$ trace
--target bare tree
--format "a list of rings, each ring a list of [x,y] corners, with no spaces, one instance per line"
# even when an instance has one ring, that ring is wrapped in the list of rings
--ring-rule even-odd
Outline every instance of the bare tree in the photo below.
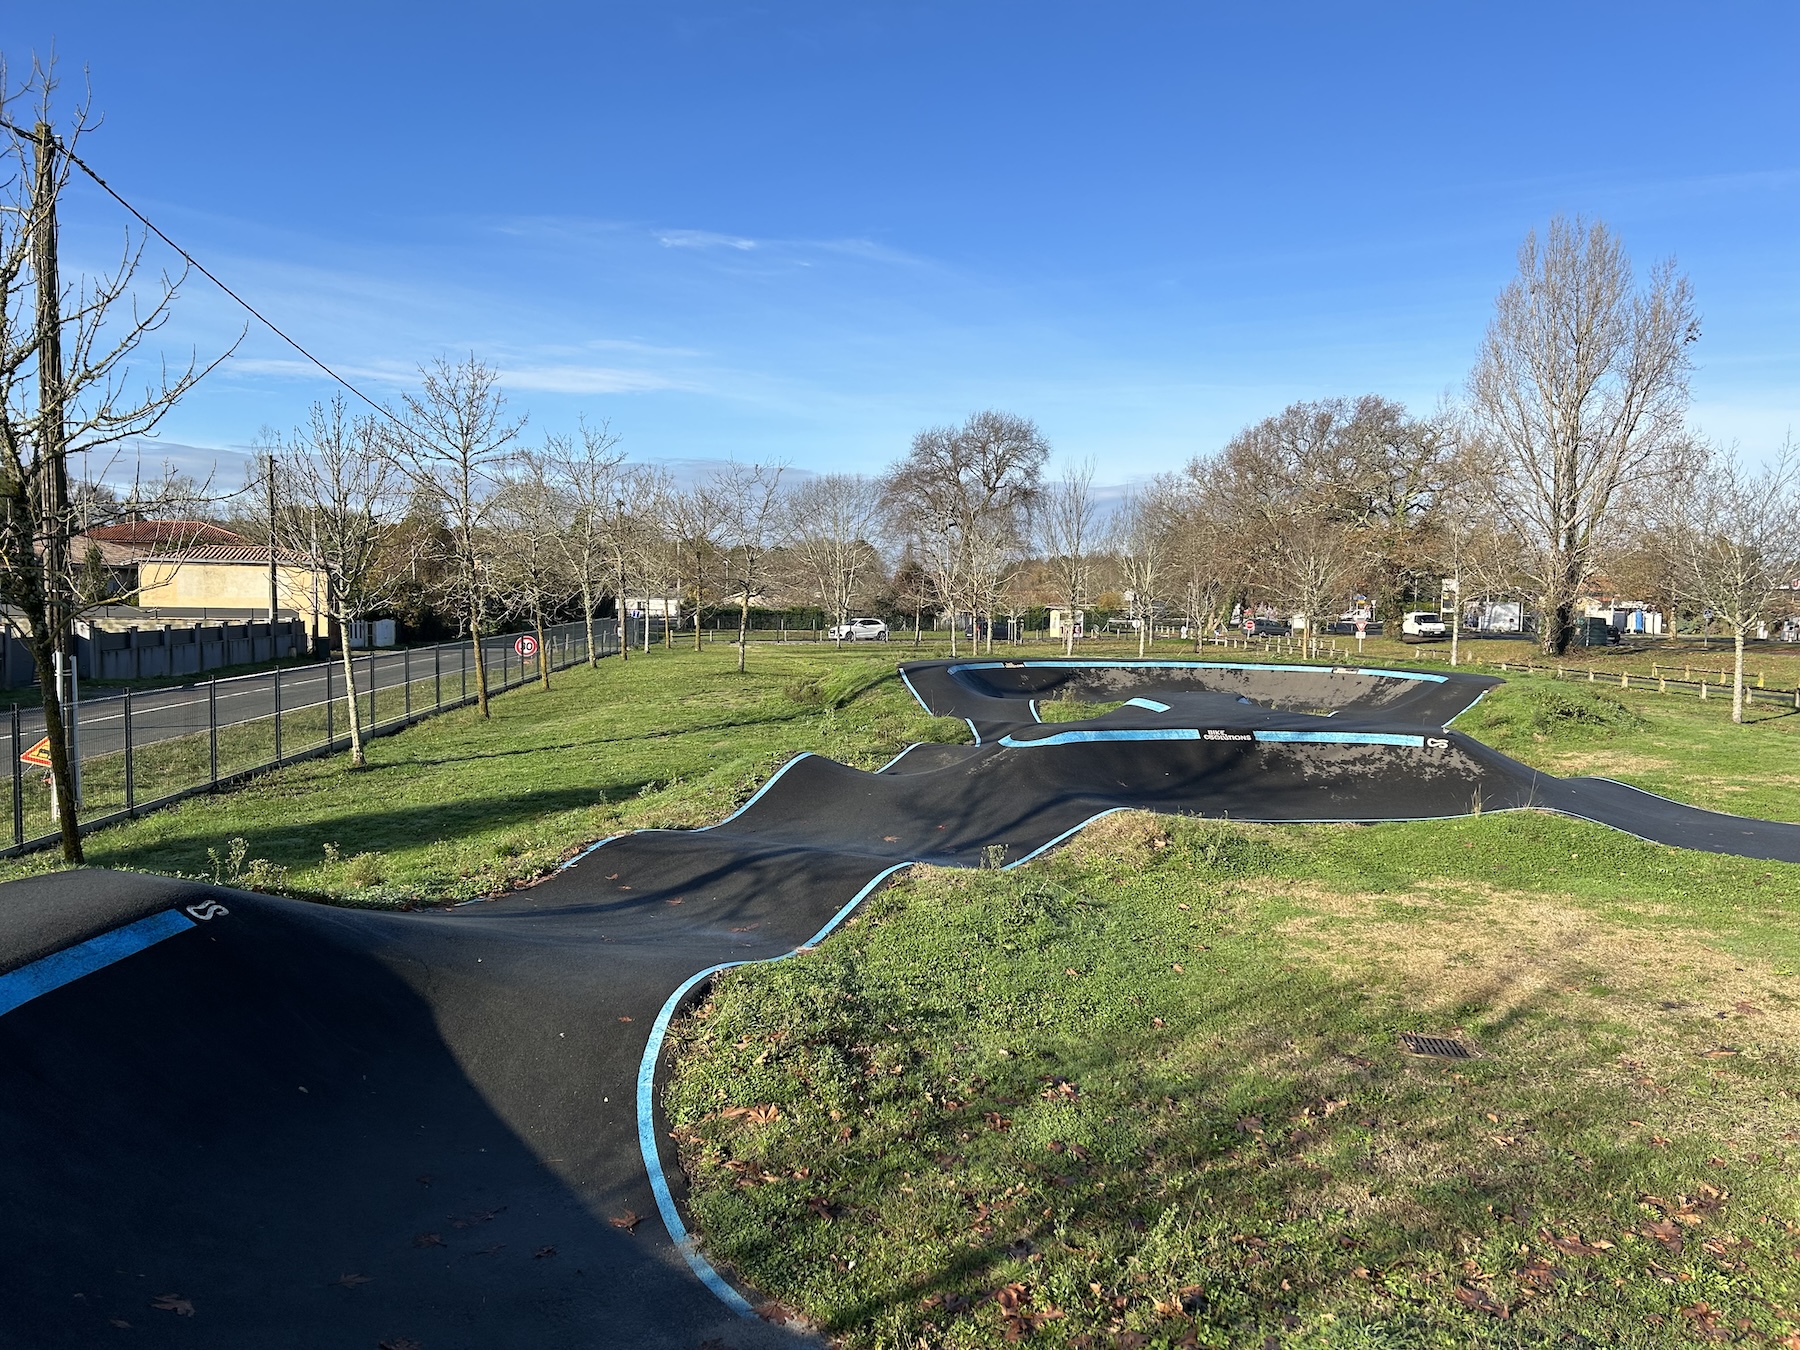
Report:
[[[1696,476],[1677,534],[1676,551],[1689,596],[1711,611],[1733,637],[1734,654],[1732,721],[1742,723],[1744,700],[1744,652],[1747,635],[1771,617],[1774,604],[1800,578],[1800,456],[1790,440],[1771,463],[1756,469],[1745,466],[1734,453],[1710,452]]]
[[[1221,468],[1217,458],[1196,458],[1180,476],[1169,479],[1168,493],[1171,536],[1168,547],[1173,582],[1192,636],[1195,652],[1229,611],[1232,581],[1239,571],[1231,554],[1230,504],[1225,495]]]
[[[1269,543],[1268,585],[1272,596],[1303,619],[1307,654],[1316,650],[1323,618],[1335,611],[1346,594],[1357,555],[1347,528],[1321,511],[1296,508],[1281,521]]]
[[[580,594],[590,667],[598,667],[599,654],[595,636],[595,615],[608,568],[607,531],[625,452],[617,450],[619,439],[605,422],[594,428],[582,420],[576,438],[564,435],[548,436],[541,451],[533,452],[534,472],[547,479],[562,502],[565,525],[556,539],[568,574]]]
[[[1066,468],[1062,476],[1044,489],[1037,517],[1040,544],[1060,604],[1066,608],[1067,618],[1064,628],[1065,655],[1073,655],[1076,615],[1087,603],[1091,587],[1095,549],[1098,542],[1097,511],[1092,492],[1094,466],[1091,460]]]
[[[852,608],[881,567],[881,556],[872,542],[881,518],[881,491],[875,482],[855,474],[828,474],[799,482],[786,494],[787,534],[791,555],[840,630],[839,646]]]
[[[753,600],[769,582],[770,556],[782,537],[781,478],[786,465],[743,465],[733,462],[718,472],[711,486],[724,515],[722,533],[728,547],[723,558],[732,589],[737,593],[740,605],[737,669],[740,674],[746,670],[749,609]]]
[[[1689,283],[1668,260],[1652,269],[1647,286],[1635,289],[1632,266],[1619,241],[1603,223],[1556,217],[1542,245],[1534,231],[1520,248],[1518,275],[1501,294],[1468,389],[1474,414],[1502,453],[1494,494],[1514,526],[1529,537],[1537,554],[1536,579],[1544,602],[1540,640],[1546,654],[1562,654],[1572,639],[1577,602],[1595,569],[1601,533],[1620,491],[1645,474],[1667,443],[1683,434],[1690,346],[1700,335]]]
[[[720,578],[720,561],[723,555],[721,536],[727,514],[711,484],[701,483],[671,494],[669,501],[669,523],[673,545],[680,560],[680,581],[691,586],[693,599],[693,641],[696,654],[702,650],[702,616],[710,589]]]
[[[883,481],[884,496],[896,531],[929,574],[938,602],[950,610],[952,651],[954,655],[960,612],[987,613],[991,638],[992,613],[1010,567],[1007,558],[1022,551],[1049,446],[1031,420],[991,410],[974,414],[960,426],[932,428],[916,435],[907,455],[890,469]]]
[[[271,549],[305,560],[311,573],[323,578],[322,602],[340,635],[339,649],[344,673],[344,702],[351,743],[351,767],[361,769],[366,763],[355,669],[349,638],[353,623],[385,603],[398,584],[399,576],[377,566],[396,526],[395,473],[384,427],[373,417],[350,417],[341,396],[326,404],[314,403],[307,424],[287,439],[281,458],[271,457],[279,505],[273,517]]]
[[[1122,582],[1131,593],[1133,614],[1138,623],[1138,657],[1146,656],[1155,617],[1155,607],[1163,597],[1164,584],[1170,573],[1171,554],[1175,543],[1174,517],[1176,508],[1174,483],[1160,478],[1144,489],[1128,492],[1117,509],[1112,522],[1111,543]]]
[[[120,261],[110,270],[65,287],[58,269],[58,204],[66,191],[77,144],[95,124],[84,99],[57,131],[54,65],[36,65],[17,90],[0,66],[0,352],[0,603],[25,617],[24,637],[38,676],[63,858],[82,862],[75,772],[62,711],[64,680],[72,669],[71,625],[80,614],[116,598],[93,586],[92,570],[71,555],[71,537],[85,526],[100,524],[120,505],[116,494],[71,489],[69,458],[87,463],[93,485],[112,475],[120,443],[150,431],[216,362],[161,370],[142,391],[126,388],[130,357],[166,322],[185,272],[138,289],[145,240],[127,233]],[[174,495],[172,481],[161,486],[138,484],[130,495],[139,504]],[[15,108],[23,106],[31,128],[14,124]]]
[[[406,395],[405,433],[394,438],[396,467],[443,512],[446,525],[444,560],[451,599],[467,626],[473,647],[478,707],[483,719],[489,715],[483,633],[495,599],[488,546],[497,486],[510,467],[512,445],[525,421],[507,419],[497,372],[472,355],[457,364],[441,358],[422,370],[420,392]]]
[[[529,619],[536,637],[540,684],[545,691],[551,690],[550,658],[546,641],[546,614],[578,588],[567,566],[566,540],[571,526],[566,500],[561,496],[542,455],[523,453],[496,489],[491,516],[494,585],[504,610]]]

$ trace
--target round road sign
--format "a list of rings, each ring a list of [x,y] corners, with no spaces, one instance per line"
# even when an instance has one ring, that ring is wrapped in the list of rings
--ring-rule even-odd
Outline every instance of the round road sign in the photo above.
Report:
[[[522,635],[515,641],[514,649],[521,658],[529,658],[537,654],[538,646],[536,639],[530,635]]]

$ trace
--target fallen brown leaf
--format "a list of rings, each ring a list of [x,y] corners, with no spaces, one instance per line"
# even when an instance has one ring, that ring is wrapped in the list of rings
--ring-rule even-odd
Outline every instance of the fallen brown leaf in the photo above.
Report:
[[[621,1214],[610,1218],[609,1222],[614,1226],[628,1232],[633,1232],[643,1218],[634,1211],[628,1208]]]
[[[195,1315],[195,1310],[191,1300],[176,1294],[163,1294],[151,1300],[150,1305],[153,1309],[173,1312],[179,1316],[191,1317]]]
[[[1510,1313],[1508,1306],[1495,1300],[1488,1291],[1465,1284],[1459,1284],[1452,1293],[1460,1304],[1469,1309],[1504,1319],[1509,1317]]]
[[[372,1282],[372,1277],[356,1274],[343,1274],[332,1284],[348,1289],[357,1287]]]
[[[414,1236],[413,1245],[418,1248],[442,1247],[446,1245],[437,1233],[425,1233]]]

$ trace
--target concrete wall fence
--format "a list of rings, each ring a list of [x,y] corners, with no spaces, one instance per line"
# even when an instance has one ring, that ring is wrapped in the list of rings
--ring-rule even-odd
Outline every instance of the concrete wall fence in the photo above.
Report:
[[[81,679],[123,681],[196,676],[226,667],[311,655],[311,640],[303,620],[285,620],[272,625],[268,622],[172,624],[112,630],[77,622],[75,640],[76,666]],[[22,688],[36,683],[36,672],[27,646],[8,630],[0,656],[0,688]]]

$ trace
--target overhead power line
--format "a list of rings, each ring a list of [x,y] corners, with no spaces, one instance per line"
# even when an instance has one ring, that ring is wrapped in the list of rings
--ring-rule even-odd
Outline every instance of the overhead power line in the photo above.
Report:
[[[334,381],[405,431],[405,425],[389,408],[373,399],[306,348],[240,295],[168,235],[58,139],[56,143],[60,152],[145,227],[264,326]],[[38,135],[0,118],[0,126],[23,138],[36,141]]]

